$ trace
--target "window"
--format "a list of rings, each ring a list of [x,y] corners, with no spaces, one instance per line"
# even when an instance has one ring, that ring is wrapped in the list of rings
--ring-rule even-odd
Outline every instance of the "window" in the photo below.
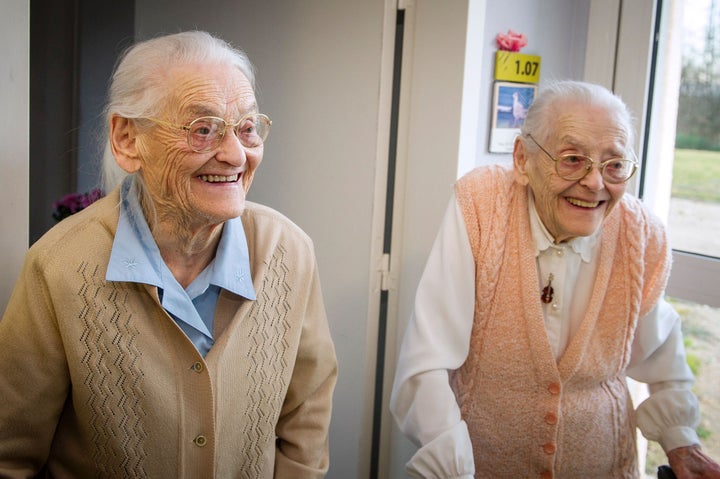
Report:
[[[713,458],[720,458],[720,384],[716,379],[720,373],[720,355],[717,345],[720,340],[720,297],[717,285],[720,281],[720,160],[720,98],[720,3],[716,0],[659,1],[654,5],[659,15],[656,24],[656,56],[649,62],[651,102],[647,112],[643,149],[645,155],[643,181],[640,187],[641,196],[667,223],[668,234],[674,257],[673,271],[667,292],[668,298],[682,317],[688,362],[697,379],[694,390],[700,400],[702,420],[697,430],[706,451]],[[645,473],[654,478],[658,465],[666,462],[665,455],[657,444],[648,444]]]
[[[632,186],[648,206],[666,222],[673,253],[673,268],[667,291],[668,297],[682,317],[689,363],[697,378],[695,389],[701,404],[702,421],[698,431],[706,451],[713,458],[720,458],[720,389],[716,378],[720,372],[720,248],[716,238],[720,230],[720,161],[720,116],[716,117],[720,100],[720,0],[639,0],[628,2],[617,0],[592,0],[584,79],[606,85],[621,95],[641,121],[637,147],[643,159],[641,173]],[[657,465],[667,461],[658,445],[650,444],[646,456],[641,449],[641,461],[649,477],[656,477]],[[712,109],[702,112],[701,108],[713,105]]]

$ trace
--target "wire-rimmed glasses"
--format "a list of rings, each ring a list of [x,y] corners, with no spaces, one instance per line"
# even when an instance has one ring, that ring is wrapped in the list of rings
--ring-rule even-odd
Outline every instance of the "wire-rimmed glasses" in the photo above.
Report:
[[[598,162],[587,156],[573,153],[569,154],[564,154],[556,157],[549,153],[544,147],[539,144],[531,134],[525,135],[532,140],[554,163],[556,172],[561,178],[571,181],[576,181],[585,177],[592,170],[593,165],[597,163],[604,181],[611,184],[618,184],[626,182],[632,177],[638,167],[638,161],[621,157],[608,159],[602,162]]]
[[[263,145],[269,134],[270,127],[272,123],[268,116],[258,113],[251,113],[244,116],[234,123],[229,123],[222,118],[211,116],[200,117],[185,125],[178,125],[162,120],[146,117],[144,119],[172,128],[185,130],[188,146],[195,152],[202,153],[211,151],[217,148],[220,144],[229,126],[233,130],[243,146],[248,149],[258,148]]]

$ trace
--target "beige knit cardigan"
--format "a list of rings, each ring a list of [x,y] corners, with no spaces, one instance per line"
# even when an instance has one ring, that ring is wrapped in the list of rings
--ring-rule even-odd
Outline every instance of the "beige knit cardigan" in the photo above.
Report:
[[[321,478],[328,467],[328,431],[337,364],[324,309],[311,239],[287,219],[270,209],[249,202],[242,218],[248,242],[251,269],[257,301],[250,301],[223,290],[218,301],[214,329],[215,343],[205,360],[159,303],[157,289],[147,285],[105,281],[106,267],[118,221],[119,192],[115,190],[107,197],[58,224],[29,250],[18,282],[0,325],[0,363],[5,367],[0,377],[0,477],[30,477],[39,472],[55,478]]]
[[[625,378],[637,319],[652,309],[664,290],[670,267],[669,252],[661,223],[646,213],[637,199],[625,196],[603,224],[597,275],[589,305],[578,331],[559,361],[555,360],[544,327],[533,241],[529,224],[527,188],[513,181],[513,172],[501,166],[476,169],[456,183],[456,196],[465,221],[476,266],[476,301],[470,353],[464,365],[450,379],[472,439],[477,478],[520,478],[543,477],[578,478],[628,478],[637,477],[634,413]]]

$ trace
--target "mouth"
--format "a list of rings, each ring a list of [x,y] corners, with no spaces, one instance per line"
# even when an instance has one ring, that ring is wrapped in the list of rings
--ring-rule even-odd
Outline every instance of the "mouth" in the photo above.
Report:
[[[604,201],[586,201],[575,198],[566,197],[566,200],[571,204],[578,207],[591,209],[596,208]]]
[[[226,176],[220,175],[200,175],[196,178],[204,182],[211,183],[232,183],[237,182],[240,176],[238,173],[233,175]]]

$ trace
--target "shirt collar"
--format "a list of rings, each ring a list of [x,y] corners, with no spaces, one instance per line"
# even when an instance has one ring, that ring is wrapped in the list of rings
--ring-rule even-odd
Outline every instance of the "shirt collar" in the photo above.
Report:
[[[535,251],[535,256],[551,247],[556,248],[560,246],[554,243],[554,239],[540,219],[534,201],[534,197],[529,189],[528,196],[528,206],[531,231],[536,250]],[[574,238],[564,243],[568,247],[574,252],[579,255],[585,263],[591,262],[600,233],[601,227],[598,230],[589,236]]]
[[[134,181],[128,176],[121,187],[121,203],[119,221],[112,247],[106,277],[107,281],[123,281],[148,284],[164,289],[170,285],[169,271],[164,264],[158,248],[150,231],[141,209]],[[227,221],[224,225],[214,261],[208,267],[208,282],[251,300],[256,299],[250,272],[248,247],[241,219],[237,217]]]

